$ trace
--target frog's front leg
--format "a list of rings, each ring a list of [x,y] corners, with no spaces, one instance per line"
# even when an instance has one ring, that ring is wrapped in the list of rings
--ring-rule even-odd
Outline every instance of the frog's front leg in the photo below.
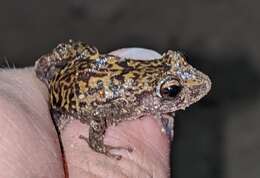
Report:
[[[164,133],[171,139],[169,140],[173,140],[174,134],[174,119],[175,113],[171,113],[165,114],[158,113],[156,117],[157,117],[157,121],[158,119],[160,126],[161,124],[162,132]]]
[[[127,152],[132,152],[132,150],[130,147],[114,146],[104,144],[104,139],[106,128],[106,119],[104,118],[99,118],[98,120],[96,117],[94,121],[93,119],[90,123],[89,134],[89,138],[87,138],[81,135],[80,136],[79,138],[85,140],[93,150],[97,152],[102,153],[112,158],[117,158],[115,159],[119,160],[123,157],[120,155],[111,153],[111,150],[122,149],[129,151]]]

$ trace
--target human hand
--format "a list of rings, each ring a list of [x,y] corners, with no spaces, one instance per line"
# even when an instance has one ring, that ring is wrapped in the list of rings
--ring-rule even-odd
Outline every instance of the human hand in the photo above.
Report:
[[[112,145],[131,145],[134,149],[133,153],[120,152],[123,157],[120,161],[112,159],[91,150],[86,142],[77,138],[82,134],[88,133],[88,127],[74,119],[64,130],[61,134],[65,157],[62,157],[59,140],[48,109],[48,92],[46,87],[36,78],[33,67],[24,69],[6,70],[0,71],[0,138],[1,142],[0,147],[0,177],[11,178],[37,178],[46,177],[54,178],[65,177],[65,171],[70,178],[103,177],[121,178],[126,177],[140,178],[153,177],[160,178],[169,177],[169,142],[167,138],[161,131],[161,129],[157,121],[149,116],[143,119],[120,123],[117,127],[111,127],[107,130],[105,138],[105,143]],[[155,58],[158,54],[152,51],[140,51],[136,49],[123,49],[112,53],[116,55],[137,58]],[[65,162],[65,166],[66,172],[63,167]]]

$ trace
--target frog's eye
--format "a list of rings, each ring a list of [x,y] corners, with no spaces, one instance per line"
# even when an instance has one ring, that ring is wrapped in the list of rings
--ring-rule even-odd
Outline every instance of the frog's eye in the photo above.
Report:
[[[168,97],[172,98],[176,97],[181,91],[182,90],[182,86],[180,85],[179,81],[175,80],[172,80],[168,81],[161,85],[160,92],[161,97],[166,98],[170,98]]]

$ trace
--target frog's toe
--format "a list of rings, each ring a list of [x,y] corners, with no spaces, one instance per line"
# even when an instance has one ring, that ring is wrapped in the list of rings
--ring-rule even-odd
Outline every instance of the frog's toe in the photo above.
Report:
[[[108,156],[116,159],[119,160],[123,157],[122,156],[118,154],[111,153],[112,150],[125,150],[130,153],[133,152],[133,148],[129,146],[125,147],[121,146],[116,146],[104,145],[105,149],[104,148],[105,152],[105,156],[106,155]]]
[[[127,147],[121,146],[115,146],[105,145],[106,147],[106,149],[111,150],[125,150],[129,152],[133,152],[133,148],[130,146],[125,146]]]
[[[117,160],[121,160],[122,159],[122,155],[112,153],[108,151],[109,152],[105,152],[104,154],[109,157]]]

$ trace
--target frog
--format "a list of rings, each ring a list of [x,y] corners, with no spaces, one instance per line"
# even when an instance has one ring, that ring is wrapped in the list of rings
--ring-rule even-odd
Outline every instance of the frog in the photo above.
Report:
[[[107,129],[112,126],[116,126],[122,122],[145,118],[148,115],[154,115],[155,119],[161,124],[162,131],[172,139],[173,135],[174,120],[175,112],[179,110],[183,110],[204,97],[211,90],[211,80],[207,75],[198,70],[188,63],[186,58],[181,52],[169,50],[157,58],[148,60],[127,58],[109,54],[100,53],[97,48],[81,41],[68,40],[70,41],[58,44],[52,51],[39,57],[35,64],[35,71],[37,78],[41,80],[47,86],[49,93],[49,101],[50,111],[55,125],[60,133],[69,122],[75,119],[89,126],[88,136],[79,135],[79,138],[85,140],[91,149],[106,156],[120,160],[122,155],[114,153],[113,150],[124,149],[131,153],[134,149],[130,146],[116,146],[108,145],[104,143],[105,134]]]

